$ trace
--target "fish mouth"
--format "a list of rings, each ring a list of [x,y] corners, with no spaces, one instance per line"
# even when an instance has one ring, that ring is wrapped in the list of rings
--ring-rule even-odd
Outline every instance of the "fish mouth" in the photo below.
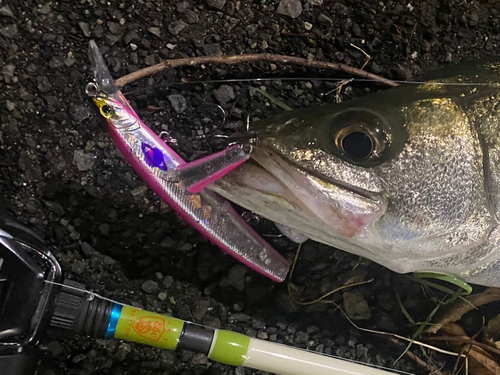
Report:
[[[305,234],[310,238],[325,243],[331,243],[332,236],[349,239],[360,235],[386,212],[388,200],[383,194],[372,192],[318,175],[315,171],[299,166],[271,146],[260,144],[253,150],[250,161],[245,163],[214,184],[214,190],[226,198],[271,220]]]

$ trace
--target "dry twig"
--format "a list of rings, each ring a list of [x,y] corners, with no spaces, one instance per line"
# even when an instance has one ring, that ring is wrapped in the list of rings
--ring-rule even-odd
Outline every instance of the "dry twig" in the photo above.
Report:
[[[295,64],[308,67],[322,69],[331,69],[345,72],[345,73],[372,80],[382,83],[389,86],[399,86],[396,82],[372,73],[340,63],[314,60],[309,60],[304,58],[266,53],[261,54],[234,55],[224,56],[208,56],[188,58],[165,60],[160,63],[134,72],[119,78],[116,82],[117,85],[122,87],[134,81],[163,71],[167,69],[185,66],[190,66],[206,64],[227,64],[231,65],[240,63],[259,62],[263,61],[282,64]]]
[[[433,374],[436,375],[445,375],[445,374],[432,364],[425,361],[411,351],[407,350],[405,354],[419,365],[429,370],[431,375]],[[405,344],[395,337],[389,337],[388,339],[393,343],[401,347],[405,347],[406,345]]]
[[[490,345],[479,342],[474,339],[470,338],[467,336],[448,336],[442,335],[444,336],[428,337],[424,340],[431,341],[438,341],[455,342],[463,344],[468,344],[479,347],[488,351],[495,354],[500,355],[500,350]]]

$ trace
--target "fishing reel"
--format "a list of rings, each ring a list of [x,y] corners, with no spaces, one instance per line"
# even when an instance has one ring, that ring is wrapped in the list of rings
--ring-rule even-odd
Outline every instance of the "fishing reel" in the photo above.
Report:
[[[55,307],[57,290],[54,284],[46,283],[45,280],[58,283],[63,279],[61,269],[56,259],[44,245],[42,239],[36,234],[27,228],[5,217],[0,217],[0,373],[4,375],[30,375],[35,373],[38,361],[35,348],[40,338],[46,331]]]
[[[85,292],[85,285],[69,280],[63,281],[61,268],[56,259],[44,244],[42,239],[34,232],[10,219],[0,215],[0,375],[36,375],[39,360],[36,347],[41,337],[47,333],[58,336],[69,336],[80,334],[97,337],[104,337],[113,305],[106,300],[89,298],[89,294]]]

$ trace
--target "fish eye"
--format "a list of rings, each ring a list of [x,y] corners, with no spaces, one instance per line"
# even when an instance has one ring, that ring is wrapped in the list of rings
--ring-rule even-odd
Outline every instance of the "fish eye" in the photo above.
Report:
[[[348,157],[354,161],[359,161],[364,160],[372,154],[374,146],[373,142],[369,134],[362,129],[349,129],[348,127],[347,131],[340,132],[337,136],[336,142],[338,142],[340,148]]]
[[[105,104],[100,107],[100,111],[103,117],[104,116],[105,118],[109,118],[113,115],[114,111],[113,109],[110,105],[106,104]]]
[[[336,116],[332,128],[332,137],[336,152],[341,157],[350,163],[362,166],[374,165],[380,163],[389,145],[389,139],[384,129],[385,127],[383,121],[375,114],[370,111],[347,111]]]

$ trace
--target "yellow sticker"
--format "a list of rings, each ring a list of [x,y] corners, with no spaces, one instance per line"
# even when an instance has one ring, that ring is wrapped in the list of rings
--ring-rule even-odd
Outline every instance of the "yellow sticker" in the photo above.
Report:
[[[170,350],[175,350],[178,344],[181,333],[184,325],[184,321],[179,319],[174,318],[146,311],[129,306],[124,306],[117,324],[114,337],[116,338],[164,348]]]

